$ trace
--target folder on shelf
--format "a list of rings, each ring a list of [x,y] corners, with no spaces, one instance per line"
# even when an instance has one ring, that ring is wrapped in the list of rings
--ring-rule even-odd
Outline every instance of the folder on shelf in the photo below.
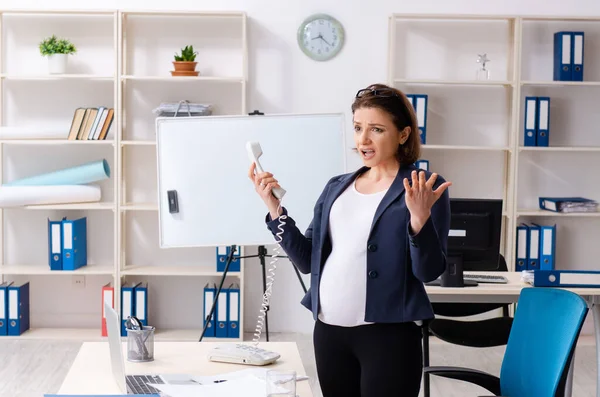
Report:
[[[584,32],[572,32],[573,48],[572,81],[583,81],[584,65]]]
[[[238,284],[234,283],[229,287],[228,292],[228,325],[227,338],[239,338],[240,334],[239,324],[240,312],[240,288]]]
[[[537,103],[538,101],[537,97],[527,96],[525,99],[525,112],[524,119],[525,117],[524,136],[524,146],[537,146],[537,137],[538,107]]]
[[[8,288],[8,330],[7,334],[11,336],[18,336],[29,329],[30,325],[30,285],[28,281],[20,285],[11,284]]]
[[[12,282],[4,282],[0,284],[0,336],[4,336],[8,335],[8,289]]]
[[[62,254],[63,242],[62,221],[67,219],[66,217],[59,221],[53,221],[48,218],[48,237],[49,259],[49,264],[50,270],[63,270],[63,252]]]
[[[227,258],[228,248],[227,246],[219,246],[217,247],[216,248],[216,261],[217,265],[216,267],[217,271],[223,271],[226,263]]]
[[[216,256],[217,258],[217,272],[224,272],[227,263],[227,259],[231,251],[231,247],[227,246],[220,246],[216,248],[217,252]],[[240,255],[240,251],[236,250],[234,254],[231,262],[229,266],[228,272],[240,272],[240,262],[241,264]]]
[[[582,270],[538,270],[530,272],[524,272],[522,279],[528,283],[535,287],[550,287],[573,288],[600,288],[600,271]]]
[[[429,160],[421,159],[416,161],[415,166],[419,169],[426,170],[424,171],[429,171]]]
[[[419,130],[419,135],[421,139],[421,144],[426,144],[427,128],[427,115],[428,99],[428,95],[417,94],[413,96],[414,100],[414,106],[416,114]]]
[[[538,117],[537,128],[537,146],[545,147],[549,146],[549,137],[550,107],[550,97],[538,97],[538,109],[537,113]]]
[[[134,316],[135,310],[135,298],[134,291],[136,286],[140,284],[127,283],[122,285],[121,290],[121,336],[127,336],[126,325],[127,319],[132,316]]]
[[[209,315],[215,296],[217,288],[215,283],[211,288],[208,283],[204,288],[204,299],[203,322],[203,326],[206,325],[207,317]],[[216,314],[214,312],[210,322],[207,326],[205,334],[206,337],[215,337],[215,322]]]
[[[517,226],[516,254],[516,260],[515,271],[522,271],[527,269],[528,258],[528,254],[529,246],[528,248],[529,238],[529,229],[527,225],[523,224]]]
[[[227,337],[228,331],[228,291],[222,290],[218,297],[218,301],[216,306],[216,310],[214,314],[216,317],[216,323],[215,336],[218,338],[223,338]]]
[[[539,269],[540,263],[540,233],[541,227],[535,224],[527,225],[529,230],[528,237],[528,259],[527,266],[526,270],[535,270]]]
[[[571,213],[576,212],[598,212],[598,203],[593,200],[581,197],[539,197],[539,209],[555,212]]]
[[[555,266],[556,236],[556,224],[551,226],[541,226],[540,235],[540,270],[554,270]]]
[[[75,270],[87,265],[87,217],[83,217],[75,220],[70,220],[66,219],[62,221],[63,246],[62,261],[62,266],[63,270]]]
[[[135,316],[139,319],[143,326],[148,326],[148,283],[141,283],[136,286],[134,290],[135,294]]]
[[[106,338],[107,334],[107,328],[105,310],[105,303],[109,305],[113,310],[115,305],[114,292],[114,287],[111,282],[102,287],[102,306],[101,310],[102,314],[101,329],[101,335]]]
[[[556,81],[572,81],[572,53],[573,55],[572,46],[573,46],[572,39],[572,33],[562,31],[554,33],[554,50],[553,79]]]

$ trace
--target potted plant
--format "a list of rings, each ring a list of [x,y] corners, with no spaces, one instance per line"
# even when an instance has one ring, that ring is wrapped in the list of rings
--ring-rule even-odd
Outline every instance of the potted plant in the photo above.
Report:
[[[77,49],[73,43],[66,39],[56,37],[56,35],[52,35],[42,41],[39,45],[39,49],[42,56],[47,56],[48,58],[49,73],[54,74],[58,74],[65,73],[67,64],[68,55],[76,53]]]
[[[200,73],[195,70],[197,63],[195,60],[197,54],[194,50],[192,45],[188,45],[182,49],[180,54],[175,53],[173,64],[176,70],[170,72],[174,76],[196,76]]]

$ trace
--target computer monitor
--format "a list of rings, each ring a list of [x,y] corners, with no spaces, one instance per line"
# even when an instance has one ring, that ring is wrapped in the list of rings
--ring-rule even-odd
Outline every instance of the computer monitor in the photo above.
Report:
[[[459,266],[465,271],[490,271],[499,270],[502,217],[502,199],[477,199],[451,198],[450,202],[451,210],[451,220],[448,241],[448,260],[453,263],[460,262]]]

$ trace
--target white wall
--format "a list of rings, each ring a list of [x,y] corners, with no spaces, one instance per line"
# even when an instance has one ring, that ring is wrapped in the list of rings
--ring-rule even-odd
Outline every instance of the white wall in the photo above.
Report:
[[[78,8],[165,9],[243,10],[249,15],[249,109],[259,109],[268,113],[293,112],[346,112],[350,118],[349,108],[356,90],[373,82],[385,82],[387,73],[388,17],[391,13],[435,13],[516,14],[520,15],[535,14],[585,15],[600,14],[600,2],[589,0],[574,1],[571,6],[560,0],[507,0],[502,3],[498,2],[463,0],[446,1],[438,0],[405,1],[381,0],[362,1],[352,0],[318,0],[286,1],[242,0],[173,0],[166,2],[162,0],[83,2],[79,0],[55,0],[42,3],[54,8]],[[347,35],[345,47],[335,60],[324,63],[313,62],[303,55],[296,44],[296,28],[305,17],[316,12],[331,13],[344,24]],[[271,307],[270,326],[272,331],[310,332],[312,328],[311,314],[299,304],[303,292],[288,262],[280,261]],[[253,331],[261,294],[261,279],[258,261],[248,261],[246,285],[246,328]],[[0,0],[0,8],[38,8],[38,0]],[[358,165],[355,160],[350,162],[349,170]]]

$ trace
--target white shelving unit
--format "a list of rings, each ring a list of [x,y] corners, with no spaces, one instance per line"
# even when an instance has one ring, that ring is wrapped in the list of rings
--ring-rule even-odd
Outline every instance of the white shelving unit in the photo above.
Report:
[[[452,181],[451,193],[453,197],[502,199],[504,204],[501,253],[506,257],[509,270],[514,270],[516,226],[521,222],[557,225],[556,269],[598,269],[595,259],[600,255],[600,245],[594,243],[600,233],[597,213],[577,214],[559,214],[538,210],[538,196],[581,196],[600,200],[600,188],[595,170],[600,168],[600,136],[596,132],[600,119],[598,93],[600,82],[599,55],[600,18],[585,18],[532,16],[440,15],[415,15],[393,14],[389,20],[388,82],[407,93],[429,95],[427,138],[422,157],[430,160],[430,169]],[[584,82],[553,81],[553,33],[562,30],[585,31],[584,62]],[[531,95],[550,96],[550,147],[525,147],[523,141],[525,97]],[[487,65],[491,72],[490,80],[476,80],[477,56],[484,53],[492,60]]]
[[[244,12],[225,12],[113,10],[0,10],[0,126],[39,128],[42,138],[44,129],[64,131],[64,139],[0,139],[0,183],[6,181],[105,158],[111,169],[110,178],[99,183],[102,188],[102,200],[96,203],[31,206],[0,209],[2,227],[0,275],[3,281],[29,281],[31,285],[31,329],[17,338],[101,339],[101,287],[110,282],[115,288],[116,307],[120,308],[120,287],[124,281],[145,281],[149,287],[149,322],[157,328],[156,338],[160,340],[199,340],[203,323],[203,289],[206,283],[219,283],[222,274],[216,271],[215,247],[161,251],[158,244],[158,199],[154,109],[162,102],[188,101],[212,104],[214,114],[245,114],[248,66],[247,20]],[[47,220],[63,218],[88,217],[88,265],[75,271],[49,271]],[[105,141],[66,141],[75,108],[99,106],[114,107],[115,117]],[[67,74],[49,75],[45,59],[39,53],[38,42],[53,34],[70,39],[79,51],[69,59]],[[187,45],[194,45],[199,77],[172,77],[174,54]],[[244,264],[242,260],[241,272],[230,272],[223,288],[235,282],[241,287],[240,327],[243,331]],[[85,287],[76,287],[72,281],[75,276],[85,276]]]

